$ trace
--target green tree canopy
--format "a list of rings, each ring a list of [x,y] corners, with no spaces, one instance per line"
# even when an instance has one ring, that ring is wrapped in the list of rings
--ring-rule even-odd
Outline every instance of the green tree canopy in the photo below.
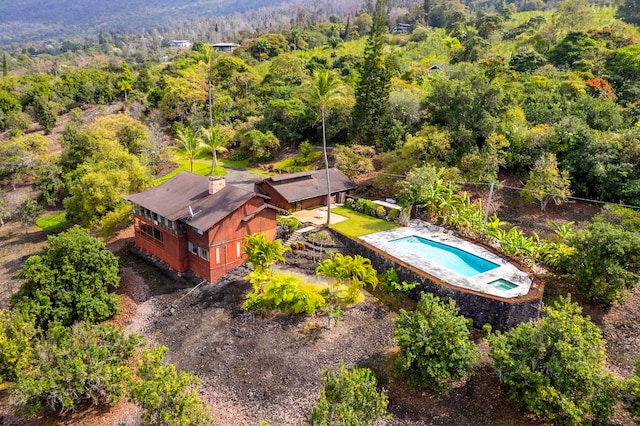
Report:
[[[455,301],[441,302],[439,298],[424,292],[414,312],[401,310],[400,315],[394,322],[394,333],[402,355],[401,367],[408,373],[410,387],[429,387],[440,393],[449,391],[454,383],[464,378],[471,373],[474,363],[478,362],[480,357],[476,346],[470,339],[470,328],[472,321],[458,314],[458,309],[455,305]]]
[[[67,175],[68,189],[69,195],[63,202],[69,219],[78,223],[85,227],[102,226],[103,219],[117,211],[123,223],[131,222],[130,216],[122,213],[121,207],[127,204],[123,197],[146,189],[150,182],[149,170],[144,166],[136,156],[128,153],[119,143],[111,141],[101,141],[99,150],[86,162],[82,164],[74,171]]]
[[[48,238],[48,246],[42,249],[39,254],[30,257],[25,263],[24,268],[19,271],[18,276],[25,281],[16,294],[12,297],[11,302],[15,309],[32,317],[37,326],[45,329],[55,323],[69,326],[77,321],[87,321],[91,323],[98,323],[108,318],[118,311],[117,297],[107,292],[119,285],[118,273],[119,269],[118,258],[106,249],[104,243],[90,236],[88,231],[76,226],[70,230]]]
[[[168,349],[162,345],[152,350],[143,350],[140,362],[137,371],[137,377],[131,381],[130,392],[130,399],[138,404],[143,410],[142,417],[144,421],[152,425],[162,425],[189,426],[208,425],[212,423],[208,410],[195,389],[200,384],[200,380],[192,374],[182,371],[177,371],[175,366],[171,364],[163,364],[163,359]]]
[[[94,405],[115,405],[125,392],[130,374],[128,366],[141,343],[141,337],[134,334],[126,336],[123,330],[107,324],[95,325],[85,322],[81,322],[70,328],[58,325],[48,330],[45,336],[32,341],[30,350],[21,355],[25,358],[24,365],[18,370],[11,392],[17,412],[24,417],[33,417],[43,409],[48,409],[64,415],[74,410],[87,401]]]
[[[341,360],[340,368],[337,374],[328,369],[323,372],[323,387],[320,392],[320,398],[317,404],[310,410],[310,425],[315,426],[364,426],[375,425],[377,420],[392,417],[387,412],[388,398],[386,390],[377,391],[377,378],[372,370],[364,368],[347,368]]]
[[[585,229],[577,231],[568,238],[568,244],[575,248],[575,252],[566,259],[565,269],[572,273],[575,284],[579,290],[581,295],[591,302],[610,307],[613,303],[621,302],[627,291],[634,288],[640,278],[640,235],[636,232],[626,230],[622,227],[604,222],[597,222],[590,225]]]
[[[355,92],[356,103],[352,115],[352,126],[350,136],[351,140],[358,144],[382,146],[388,109],[391,73],[391,64],[384,55],[384,36],[387,32],[386,21],[387,12],[385,0],[377,0],[373,20],[373,24],[367,40],[364,55],[364,60],[360,68],[360,77]]]
[[[567,171],[559,172],[556,158],[553,153],[547,153],[537,160],[526,184],[524,188],[521,192],[521,196],[529,202],[536,200],[540,202],[541,211],[545,211],[548,202],[552,200],[558,205],[565,201],[571,195],[570,188],[570,180]]]
[[[499,333],[489,338],[490,350],[489,355],[493,358],[501,381],[507,384],[509,397],[522,403],[529,411],[559,423],[575,425],[592,424],[605,424],[616,401],[615,395],[617,383],[612,373],[606,370],[605,342],[599,329],[589,318],[581,316],[581,308],[568,298],[561,298],[544,309],[541,320],[524,323],[504,334]]]

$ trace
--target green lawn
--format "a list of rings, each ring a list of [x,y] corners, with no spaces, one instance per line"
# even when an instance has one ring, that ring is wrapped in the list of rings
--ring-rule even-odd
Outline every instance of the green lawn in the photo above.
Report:
[[[342,207],[331,208],[331,212],[348,218],[348,220],[332,225],[331,228],[348,236],[352,237],[356,237],[399,227],[397,223],[389,222],[376,218]]]
[[[215,169],[212,175],[217,176],[224,176],[228,173],[225,167],[244,169],[263,176],[269,177],[273,175],[260,169],[248,167],[249,160],[234,161],[218,158],[218,165]],[[182,171],[190,171],[190,160],[183,154],[174,150],[174,161],[180,166],[171,172],[155,180],[156,185],[160,184],[176,175]],[[193,173],[204,176],[208,176],[211,169],[211,157],[200,155],[193,160]]]
[[[36,225],[46,232],[52,231],[63,227],[70,223],[65,216],[65,212],[64,210],[40,218],[36,221]]]

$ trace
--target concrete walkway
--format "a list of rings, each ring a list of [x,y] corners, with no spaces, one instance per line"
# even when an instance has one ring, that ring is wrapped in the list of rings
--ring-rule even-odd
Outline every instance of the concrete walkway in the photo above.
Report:
[[[297,211],[292,213],[292,216],[299,220],[301,222],[309,222],[315,225],[325,225],[326,223],[327,208],[323,206],[315,209]],[[349,219],[345,217],[331,212],[330,217],[330,223],[334,224],[342,222]]]

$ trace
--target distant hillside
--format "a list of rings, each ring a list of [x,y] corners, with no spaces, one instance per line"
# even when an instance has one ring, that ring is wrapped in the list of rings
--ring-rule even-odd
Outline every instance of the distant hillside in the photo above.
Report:
[[[293,0],[239,0],[235,1],[213,0],[39,0],[16,0],[0,2],[0,47],[13,44],[104,31],[137,31],[144,28],[156,28],[169,23],[195,17],[243,13],[254,9],[300,2]]]

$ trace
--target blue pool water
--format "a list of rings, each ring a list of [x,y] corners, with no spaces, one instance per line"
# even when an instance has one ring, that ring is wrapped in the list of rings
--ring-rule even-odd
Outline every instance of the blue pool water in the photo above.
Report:
[[[503,279],[499,279],[488,284],[497,289],[507,291],[515,288],[519,286],[507,280]]]
[[[471,277],[498,267],[499,265],[457,248],[416,236],[410,236],[391,241],[394,248],[398,250],[418,255],[426,259],[430,262],[441,266],[466,277]]]

